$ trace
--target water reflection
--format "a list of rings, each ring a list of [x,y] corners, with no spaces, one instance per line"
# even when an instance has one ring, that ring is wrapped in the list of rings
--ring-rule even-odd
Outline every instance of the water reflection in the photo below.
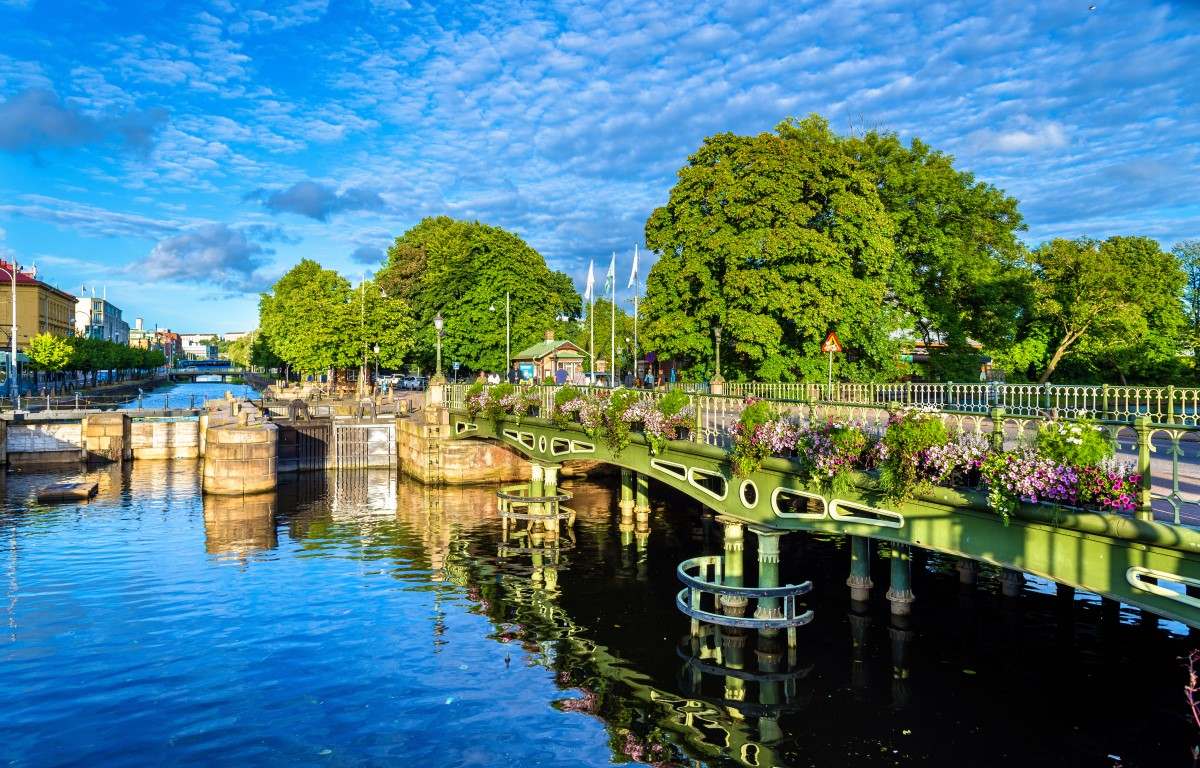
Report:
[[[1084,764],[1183,765],[1194,740],[1181,705],[1183,638],[1100,601],[1030,588],[995,570],[914,551],[912,615],[893,615],[881,588],[850,600],[850,542],[839,537],[784,536],[778,565],[782,584],[812,579],[814,619],[789,650],[785,634],[703,626],[695,638],[674,606],[676,564],[690,556],[721,553],[728,543],[722,523],[686,500],[652,488],[647,507],[623,516],[615,482],[568,481],[578,521],[571,533],[499,526],[494,487],[428,488],[383,472],[297,473],[266,497],[200,497],[194,462],[140,462],[88,475],[102,479],[100,495],[90,504],[32,508],[27,501],[44,476],[9,475],[0,525],[4,633],[0,638],[0,744],[17,764],[179,762],[309,763],[330,758],[340,763],[601,765],[626,760],[668,765],[1041,765]],[[888,584],[891,561],[873,556],[856,583]],[[746,583],[758,583],[757,538],[742,543]]]

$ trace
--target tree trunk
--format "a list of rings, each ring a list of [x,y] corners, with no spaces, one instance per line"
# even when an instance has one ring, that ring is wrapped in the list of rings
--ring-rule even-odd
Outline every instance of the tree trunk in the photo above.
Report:
[[[1061,360],[1067,349],[1077,337],[1073,337],[1069,332],[1061,340],[1045,370],[1038,380],[1038,384],[1042,385],[1046,383]]]

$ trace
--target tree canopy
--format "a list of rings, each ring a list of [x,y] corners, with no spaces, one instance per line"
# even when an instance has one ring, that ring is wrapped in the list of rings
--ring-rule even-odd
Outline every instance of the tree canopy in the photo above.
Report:
[[[1028,338],[1044,340],[1046,356],[1039,366],[1039,383],[1048,381],[1062,362],[1069,361],[1083,369],[1125,380],[1171,364],[1186,335],[1187,321],[1181,300],[1187,278],[1176,259],[1150,238],[1114,236],[1102,242],[1083,238],[1075,240],[1055,239],[1037,248],[1029,256],[1032,278],[1033,311],[1027,332]]]
[[[32,337],[29,342],[26,354],[33,369],[41,371],[56,372],[64,370],[70,365],[72,358],[72,346],[66,338],[43,332]]]
[[[848,353],[837,358],[838,375],[847,378],[890,376],[900,367],[893,333],[900,319],[889,283],[896,271],[895,246],[896,227],[880,199],[874,178],[847,152],[822,118],[782,122],[774,132],[751,137],[724,133],[706,139],[679,174],[666,205],[653,211],[646,225],[646,243],[660,255],[647,280],[645,339],[647,347],[684,362],[689,373],[707,375],[714,356],[712,326],[722,326],[722,368],[735,376],[771,381],[824,376],[826,360],[819,347],[828,330],[837,331]]]
[[[388,251],[387,261],[377,277],[378,284],[389,293],[403,298],[411,305],[414,327],[414,357],[425,370],[433,367],[435,344],[433,317],[440,313],[444,319],[443,364],[456,359],[472,370],[500,370],[504,369],[506,291],[511,295],[511,349],[514,354],[541,339],[545,330],[557,327],[559,315],[580,316],[580,298],[567,274],[551,270],[541,255],[513,233],[477,222],[465,222],[443,216],[425,219],[396,239]]]
[[[271,291],[260,296],[260,327],[272,354],[299,372],[316,373],[330,369],[345,369],[367,365],[375,359],[374,346],[379,345],[379,364],[388,367],[399,366],[412,346],[412,322],[407,303],[400,297],[389,294],[371,280],[354,287],[343,277],[306,258],[281,278]]]
[[[896,260],[890,283],[897,304],[907,314],[906,324],[923,340],[930,355],[930,376],[950,380],[974,380],[980,372],[980,353],[967,342],[972,339],[986,343],[992,350],[1012,344],[1028,294],[1026,287],[1028,275],[1020,266],[1025,250],[1016,234],[1025,228],[1016,199],[954,167],[953,158],[914,138],[906,147],[895,134],[872,132],[843,140],[843,146],[872,178],[879,197],[892,222]]]

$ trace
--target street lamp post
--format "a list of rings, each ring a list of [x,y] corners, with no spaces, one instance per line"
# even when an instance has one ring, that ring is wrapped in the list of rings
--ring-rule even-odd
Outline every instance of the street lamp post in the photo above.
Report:
[[[723,379],[721,375],[720,354],[720,349],[722,329],[719,324],[713,327],[714,342],[716,361],[716,372],[714,380],[719,383],[723,383]]]
[[[11,282],[11,303],[10,352],[7,369],[7,379],[10,401],[15,408],[19,408],[19,389],[16,379],[17,333],[17,310],[16,275],[20,268],[15,262],[8,263],[7,268],[0,266],[0,271],[7,272]]]
[[[507,381],[510,375],[511,361],[511,293],[506,290],[505,310],[506,345],[505,362],[505,369],[504,380]],[[489,306],[489,311],[496,313],[497,309],[494,302]]]
[[[379,373],[379,361],[380,347],[378,343],[374,343],[373,350],[375,357],[375,386],[378,387]]]
[[[435,375],[440,382],[443,378],[441,364],[441,352],[442,338],[444,330],[444,321],[439,311],[435,316],[434,323],[437,336],[436,359],[436,370]]]

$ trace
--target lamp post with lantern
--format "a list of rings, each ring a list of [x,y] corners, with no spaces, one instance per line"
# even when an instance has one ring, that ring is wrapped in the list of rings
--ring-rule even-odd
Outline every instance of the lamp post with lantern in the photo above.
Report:
[[[713,330],[715,354],[715,374],[713,378],[710,382],[710,392],[713,394],[723,394],[723,390],[724,380],[721,375],[720,356],[720,352],[722,329],[719,323],[713,326]]]

